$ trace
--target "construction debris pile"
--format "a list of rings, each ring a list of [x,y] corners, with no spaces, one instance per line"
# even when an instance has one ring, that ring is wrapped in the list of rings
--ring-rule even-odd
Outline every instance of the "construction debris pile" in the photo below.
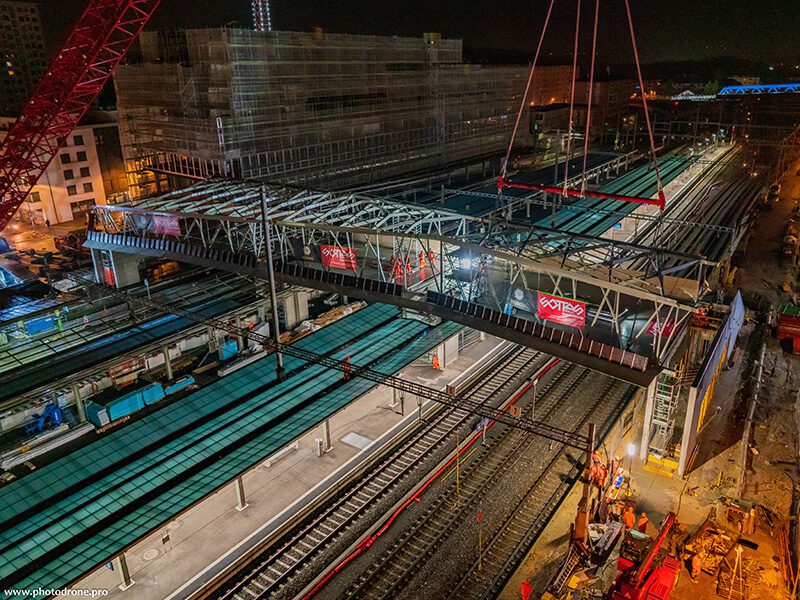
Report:
[[[737,541],[716,525],[711,519],[707,519],[685,545],[685,550],[691,554],[700,554],[702,558],[702,571],[713,576],[717,574],[725,558],[735,546]]]

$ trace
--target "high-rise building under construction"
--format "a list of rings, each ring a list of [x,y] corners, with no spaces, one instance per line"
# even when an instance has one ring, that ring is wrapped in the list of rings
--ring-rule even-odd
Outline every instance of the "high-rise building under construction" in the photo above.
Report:
[[[141,193],[197,178],[232,176],[321,188],[352,186],[425,169],[464,162],[502,152],[508,142],[528,76],[528,66],[496,66],[463,64],[461,40],[442,39],[437,33],[418,38],[384,37],[322,33],[258,32],[239,29],[200,29],[142,34],[142,63],[122,66],[115,77],[123,147],[133,186]],[[532,83],[531,104],[566,101],[569,93],[570,67],[541,67]],[[521,142],[531,131],[527,109],[520,124]]]

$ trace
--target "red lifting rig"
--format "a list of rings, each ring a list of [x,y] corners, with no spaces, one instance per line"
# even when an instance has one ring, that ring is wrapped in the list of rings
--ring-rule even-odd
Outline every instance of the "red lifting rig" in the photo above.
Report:
[[[657,198],[649,198],[586,190],[586,171],[589,146],[595,65],[599,27],[600,0],[595,0],[591,59],[584,141],[582,182],[581,189],[543,185],[511,181],[507,176],[507,169],[523,112],[528,109],[528,100],[535,71],[556,0],[550,0],[544,24],[534,56],[529,74],[498,181],[498,195],[505,188],[513,188],[534,191],[550,192],[564,196],[590,197],[657,206],[661,211],[665,209],[666,202],[659,171],[656,151],[646,94],[630,6],[630,0],[625,0],[626,12],[634,58],[636,67],[650,146],[650,151],[657,182]],[[576,85],[578,74],[578,61],[581,15],[581,0],[577,1],[573,57],[572,84],[569,105],[569,123],[566,146],[566,158],[563,178],[565,182],[569,180],[570,151],[573,135],[573,129]]]
[[[0,232],[4,229],[54,157],[65,144],[68,136],[86,112],[158,6],[161,0],[90,0],[87,7],[9,132],[0,150]]]
[[[618,575],[608,596],[609,600],[669,600],[680,570],[680,562],[671,556],[665,554],[665,542],[669,533],[676,521],[676,515],[670,512],[665,518],[657,535],[651,542],[648,549],[637,563],[621,556],[618,560]]]
[[[540,191],[569,196],[590,197],[605,199],[610,199],[641,204],[658,206],[661,211],[665,208],[666,200],[664,193],[660,188],[657,193],[657,198],[648,198],[587,190],[583,191],[570,188],[566,189],[559,187],[511,181],[503,175],[499,175],[497,184],[499,192],[506,188],[511,188],[535,191]]]

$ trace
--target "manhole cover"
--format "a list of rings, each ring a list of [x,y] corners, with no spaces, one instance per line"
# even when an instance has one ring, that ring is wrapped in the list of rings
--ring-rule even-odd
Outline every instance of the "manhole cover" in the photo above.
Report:
[[[149,549],[144,552],[142,556],[143,560],[147,561],[151,561],[157,557],[159,553],[160,552],[156,549]]]

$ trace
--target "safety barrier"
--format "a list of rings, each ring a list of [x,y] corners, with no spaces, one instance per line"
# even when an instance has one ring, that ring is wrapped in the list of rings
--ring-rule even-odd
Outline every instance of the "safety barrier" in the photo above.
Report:
[[[332,271],[325,271],[295,263],[281,263],[276,264],[276,271],[281,274],[309,281],[316,281],[332,285],[347,287],[387,295],[398,297],[402,295],[403,287],[399,285]]]
[[[432,291],[427,291],[427,301],[454,311],[463,314],[510,329],[523,334],[532,336],[555,343],[561,346],[568,348],[643,372],[647,371],[648,361],[647,357],[615,347],[605,343],[589,339],[580,334],[545,326],[532,321],[497,311],[481,305],[464,301],[457,298]]]

